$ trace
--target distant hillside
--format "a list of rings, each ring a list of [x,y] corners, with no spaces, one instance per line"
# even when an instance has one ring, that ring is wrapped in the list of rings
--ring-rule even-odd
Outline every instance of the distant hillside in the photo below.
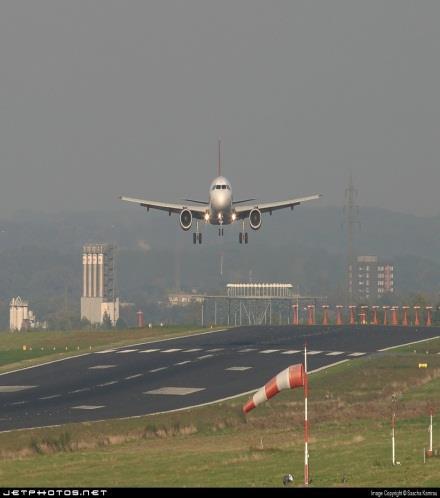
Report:
[[[238,227],[233,227],[219,240],[214,227],[204,227],[204,243],[199,247],[192,244],[191,235],[177,228],[178,220],[163,213],[150,213],[132,206],[116,212],[48,215],[21,213],[8,220],[0,220],[0,327],[7,324],[7,303],[12,296],[21,295],[29,299],[40,316],[51,315],[62,307],[79,313],[79,298],[81,290],[81,247],[86,242],[114,242],[118,245],[117,275],[121,298],[139,304],[156,301],[176,286],[186,290],[220,291],[228,281],[268,280],[299,283],[301,293],[324,295],[339,301],[343,296],[346,239],[342,227],[342,209],[336,208],[298,207],[294,212],[278,213],[264,218],[262,229],[257,232],[250,231],[250,243],[247,247],[238,245]],[[396,289],[398,293],[421,292],[438,295],[440,288],[440,218],[422,218],[365,207],[361,213],[362,228],[356,235],[356,245],[360,254],[375,254],[394,261],[396,265]],[[220,265],[221,253],[223,257],[222,276]]]

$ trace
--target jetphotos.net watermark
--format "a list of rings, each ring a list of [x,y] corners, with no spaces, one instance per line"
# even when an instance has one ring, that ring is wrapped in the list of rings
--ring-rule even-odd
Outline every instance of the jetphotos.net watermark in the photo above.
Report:
[[[109,490],[103,489],[2,489],[2,496],[7,497],[29,497],[33,498],[40,497],[98,497],[106,496]]]

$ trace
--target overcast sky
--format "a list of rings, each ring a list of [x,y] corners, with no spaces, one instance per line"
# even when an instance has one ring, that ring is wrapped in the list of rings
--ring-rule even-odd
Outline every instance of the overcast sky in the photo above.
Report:
[[[209,184],[216,172],[218,137],[224,138],[224,174],[231,180],[235,198],[254,196],[266,201],[321,192],[325,197],[314,205],[342,205],[350,168],[359,192],[359,203],[422,215],[440,214],[440,1],[324,1],[190,0],[125,1],[2,0],[0,6],[0,216],[23,208],[46,211],[120,208],[119,194],[171,201],[188,196],[205,199]]]

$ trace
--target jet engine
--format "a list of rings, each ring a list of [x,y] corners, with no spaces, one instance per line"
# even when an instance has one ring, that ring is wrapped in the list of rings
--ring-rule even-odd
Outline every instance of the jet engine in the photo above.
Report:
[[[262,221],[261,216],[261,212],[259,209],[255,208],[253,209],[252,209],[249,215],[249,222],[250,226],[253,230],[257,230],[260,229]]]
[[[180,224],[182,229],[186,231],[187,231],[191,228],[192,224],[192,215],[191,211],[187,209],[183,209],[180,214]]]

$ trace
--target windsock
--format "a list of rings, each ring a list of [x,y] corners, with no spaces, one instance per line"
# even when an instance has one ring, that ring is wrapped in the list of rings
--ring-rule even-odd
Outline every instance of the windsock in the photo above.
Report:
[[[252,398],[243,407],[243,413],[247,413],[263,402],[271,398],[277,394],[282,390],[291,389],[298,387],[303,387],[305,384],[305,375],[303,364],[297,364],[289,367],[279,373],[255,393]]]

